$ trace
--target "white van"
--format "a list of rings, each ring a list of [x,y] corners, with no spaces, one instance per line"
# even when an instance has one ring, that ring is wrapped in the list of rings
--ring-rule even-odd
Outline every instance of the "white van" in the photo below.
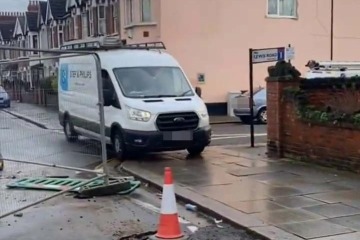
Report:
[[[123,158],[129,153],[137,151],[146,152],[152,152],[178,150],[186,149],[192,155],[200,154],[211,142],[211,130],[207,108],[198,92],[194,90],[179,64],[171,55],[161,50],[137,48],[129,49],[130,45],[126,45],[117,49],[107,50],[102,50],[104,44],[100,42],[95,44],[100,48],[96,52],[101,62],[104,98],[105,126],[105,132],[107,143],[112,145],[118,157]],[[98,140],[100,139],[100,127],[98,101],[98,91],[94,55],[84,55],[62,58],[59,62],[59,117],[60,123],[64,128],[64,132],[68,141],[73,142],[81,135]],[[64,46],[65,49],[78,49],[79,46]]]

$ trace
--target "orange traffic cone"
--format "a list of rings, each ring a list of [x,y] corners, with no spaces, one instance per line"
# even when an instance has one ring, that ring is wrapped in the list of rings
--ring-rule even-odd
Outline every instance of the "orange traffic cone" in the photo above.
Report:
[[[173,180],[172,171],[170,167],[165,167],[163,191],[162,195],[161,210],[158,228],[156,236],[157,238],[166,239],[174,239],[183,237],[183,233],[182,233],[179,221],[176,201]]]

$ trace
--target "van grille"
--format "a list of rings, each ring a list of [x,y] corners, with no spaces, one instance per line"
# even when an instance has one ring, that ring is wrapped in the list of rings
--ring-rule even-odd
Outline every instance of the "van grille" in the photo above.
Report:
[[[156,124],[159,130],[162,131],[172,131],[191,130],[195,130],[198,126],[199,122],[199,118],[197,114],[194,112],[182,112],[180,113],[171,113],[161,114],[157,117]]]

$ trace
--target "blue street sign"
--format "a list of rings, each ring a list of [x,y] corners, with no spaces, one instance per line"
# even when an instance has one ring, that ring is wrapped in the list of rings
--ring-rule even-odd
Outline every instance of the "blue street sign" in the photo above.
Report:
[[[277,61],[283,61],[285,58],[285,48],[284,47],[282,48],[278,48],[278,57]]]
[[[282,47],[278,48],[258,49],[254,49],[252,52],[252,62],[254,63],[273,62],[279,61],[288,60],[292,59],[294,56],[294,52],[293,48],[289,48]]]

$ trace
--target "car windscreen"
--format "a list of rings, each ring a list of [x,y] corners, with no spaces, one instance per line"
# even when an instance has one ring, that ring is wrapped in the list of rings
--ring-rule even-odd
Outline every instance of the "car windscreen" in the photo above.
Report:
[[[170,97],[193,96],[195,95],[185,76],[181,69],[177,67],[132,67],[130,68],[117,68],[113,70],[116,78],[125,97],[134,98],[147,98]]]

